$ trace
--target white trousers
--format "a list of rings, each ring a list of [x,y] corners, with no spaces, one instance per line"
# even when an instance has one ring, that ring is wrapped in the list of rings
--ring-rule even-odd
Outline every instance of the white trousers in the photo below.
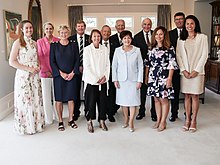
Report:
[[[57,117],[56,111],[55,110],[55,106],[54,91],[53,82],[53,78],[41,78],[42,91],[43,101],[43,105],[45,116],[45,120],[46,124],[51,124],[53,123],[53,119]],[[52,101],[53,99],[53,103]]]

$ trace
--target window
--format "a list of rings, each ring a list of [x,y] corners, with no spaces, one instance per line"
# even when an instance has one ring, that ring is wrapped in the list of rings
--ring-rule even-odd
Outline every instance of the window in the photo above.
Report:
[[[96,29],[97,27],[97,17],[91,16],[84,16],[83,19],[86,24],[86,30],[85,33],[87,34],[91,34],[89,33],[93,30],[91,29]]]

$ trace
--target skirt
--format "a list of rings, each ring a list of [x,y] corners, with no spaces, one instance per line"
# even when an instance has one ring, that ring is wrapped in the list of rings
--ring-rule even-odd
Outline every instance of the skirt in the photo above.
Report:
[[[180,85],[181,83],[181,89],[180,89],[182,93],[195,94],[200,94],[204,93],[204,82],[205,76],[203,75],[198,75],[197,77],[189,79],[185,78],[185,76],[183,75],[181,75],[181,80]]]
[[[141,104],[140,99],[140,89],[138,89],[136,88],[137,82],[133,81],[132,81],[126,80],[128,81],[119,81],[120,88],[117,88],[116,91],[116,104],[122,106],[139,106]]]

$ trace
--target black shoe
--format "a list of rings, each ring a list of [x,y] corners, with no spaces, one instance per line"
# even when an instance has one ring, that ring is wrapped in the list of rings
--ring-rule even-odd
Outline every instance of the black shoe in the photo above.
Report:
[[[157,117],[151,117],[152,121],[156,122],[157,121]]]
[[[174,122],[177,120],[175,119],[179,117],[175,116],[171,116],[169,119],[169,121]]]
[[[140,120],[144,118],[146,116],[144,115],[139,114],[136,116],[136,120]]]
[[[79,116],[73,116],[73,120],[76,121],[78,120]]]
[[[116,121],[114,117],[112,116],[108,116],[109,121],[111,122],[115,122]]]

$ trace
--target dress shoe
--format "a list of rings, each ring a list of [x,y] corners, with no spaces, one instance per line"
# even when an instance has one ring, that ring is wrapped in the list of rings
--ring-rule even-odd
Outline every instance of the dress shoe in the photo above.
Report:
[[[171,116],[169,119],[169,121],[174,122],[177,120],[175,119],[179,117],[175,116]]]
[[[73,120],[76,121],[78,120],[79,116],[73,116]]]
[[[111,122],[115,122],[115,118],[112,116],[108,116],[109,121]]]
[[[136,116],[136,120],[140,120],[144,118],[146,116],[144,115],[139,114]]]
[[[156,122],[157,121],[157,117],[151,117],[152,121]]]

